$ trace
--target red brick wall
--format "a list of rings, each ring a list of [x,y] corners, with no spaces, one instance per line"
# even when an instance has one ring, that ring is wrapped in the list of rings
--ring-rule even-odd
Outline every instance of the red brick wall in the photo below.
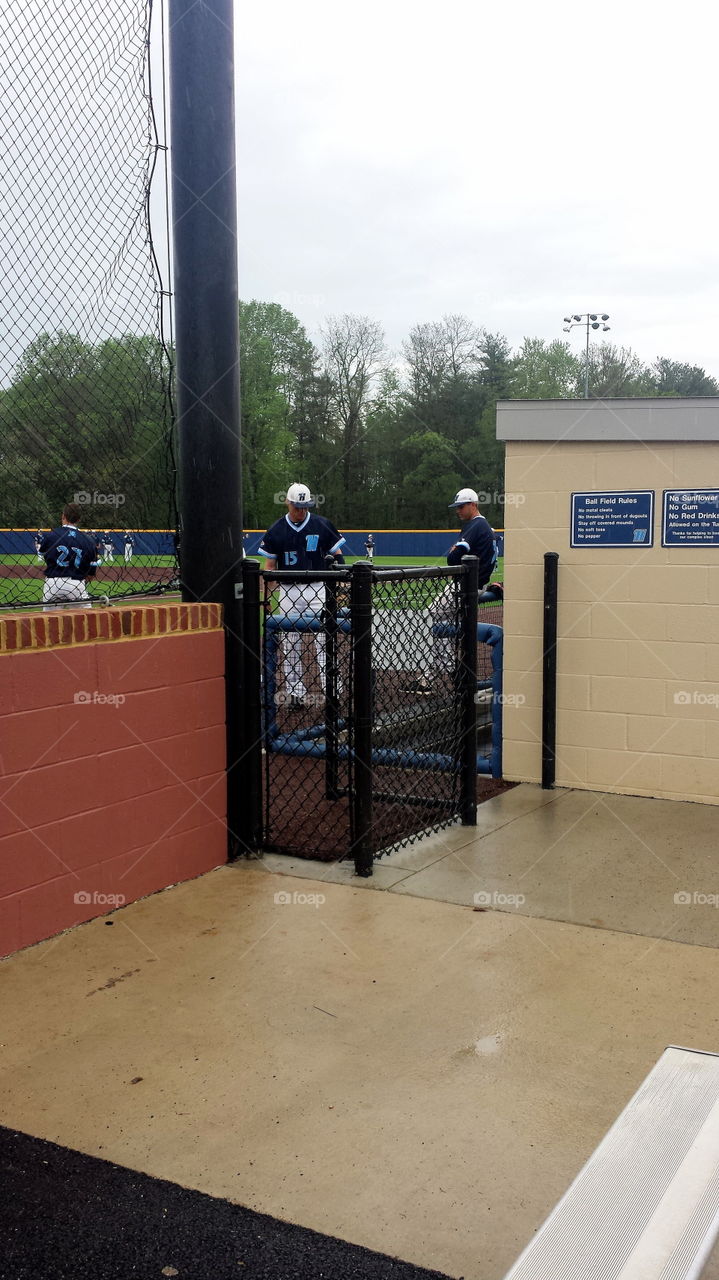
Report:
[[[0,618],[0,956],[112,909],[111,894],[127,902],[213,868],[226,860],[224,648],[219,605],[155,605]]]

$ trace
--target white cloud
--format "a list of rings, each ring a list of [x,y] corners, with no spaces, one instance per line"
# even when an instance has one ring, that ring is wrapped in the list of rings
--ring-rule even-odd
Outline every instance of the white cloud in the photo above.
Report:
[[[381,320],[395,346],[414,322],[461,310],[491,330],[503,330],[515,346],[526,333],[561,337],[561,317],[569,310],[605,309],[612,317],[612,339],[650,360],[661,354],[702,364],[719,376],[715,334],[719,287],[717,283],[714,65],[718,19],[696,0],[677,7],[602,0],[480,6],[451,0],[440,6],[369,0],[360,8],[313,0],[300,5],[278,0],[270,7],[236,11],[241,293],[245,296],[312,299],[293,308],[312,331],[329,312],[360,311]]]

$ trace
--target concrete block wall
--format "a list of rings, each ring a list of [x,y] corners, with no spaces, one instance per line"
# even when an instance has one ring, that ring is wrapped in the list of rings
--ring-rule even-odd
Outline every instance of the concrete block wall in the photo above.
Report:
[[[505,696],[504,721],[504,766],[507,779],[540,781],[543,552],[559,553],[557,785],[719,804],[719,547],[665,548],[661,546],[662,490],[719,484],[719,441],[564,440],[513,440],[507,442],[505,489],[523,499],[507,507],[505,578]],[[654,546],[649,547],[570,549],[571,492],[630,489],[655,489]],[[631,405],[623,414],[631,422]]]
[[[224,648],[219,605],[156,605],[0,618],[0,956],[50,936],[74,924],[219,865],[226,860],[226,814]]]

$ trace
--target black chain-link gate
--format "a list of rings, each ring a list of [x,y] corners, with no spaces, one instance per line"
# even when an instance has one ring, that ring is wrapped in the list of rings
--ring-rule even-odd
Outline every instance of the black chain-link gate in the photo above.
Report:
[[[248,806],[256,805],[255,820],[247,825],[258,847],[323,860],[353,857],[357,874],[370,875],[374,857],[392,847],[408,843],[459,818],[468,825],[476,822],[477,750],[477,562],[469,557],[459,568],[375,569],[362,563],[321,573],[261,572],[255,561],[244,564],[247,711],[245,757]]]

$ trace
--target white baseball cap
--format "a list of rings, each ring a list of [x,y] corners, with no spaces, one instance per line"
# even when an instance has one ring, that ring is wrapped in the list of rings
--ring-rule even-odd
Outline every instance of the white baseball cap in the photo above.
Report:
[[[301,482],[297,482],[289,486],[285,500],[298,507],[305,508],[309,508],[315,506],[315,500],[312,496],[309,487]]]
[[[479,500],[477,492],[470,488],[463,488],[456,493],[455,498],[449,505],[450,508],[456,508],[461,505],[468,503],[478,504]]]

